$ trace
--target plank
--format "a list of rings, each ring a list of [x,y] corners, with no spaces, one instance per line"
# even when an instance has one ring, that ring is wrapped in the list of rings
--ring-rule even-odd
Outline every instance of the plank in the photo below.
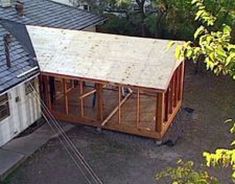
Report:
[[[161,132],[162,130],[162,128],[164,120],[164,93],[159,93],[157,94],[156,105],[156,126],[155,131],[157,132]]]
[[[96,84],[96,88],[97,100],[97,118],[99,121],[103,121],[104,117],[104,113],[103,102],[104,104],[103,95],[104,95],[103,92],[103,85],[101,84]]]
[[[118,104],[118,106],[114,108],[114,109],[109,115],[102,123],[101,126],[103,126],[114,116],[117,111],[119,111],[120,107],[125,103],[132,94],[132,92],[130,92],[130,93],[126,95],[124,99],[121,100],[120,104]]]
[[[136,118],[136,127],[138,128],[139,127],[140,119],[140,91],[138,88],[137,93],[137,105]]]
[[[80,103],[80,107],[81,117],[84,117],[84,104],[83,97],[81,100],[79,97]],[[80,90],[80,94],[83,94],[83,90],[84,92],[83,87],[83,81],[80,81],[79,84]]]
[[[68,100],[67,91],[67,84],[66,79],[63,79],[63,86],[64,100],[65,108],[65,112],[68,116],[69,112]]]

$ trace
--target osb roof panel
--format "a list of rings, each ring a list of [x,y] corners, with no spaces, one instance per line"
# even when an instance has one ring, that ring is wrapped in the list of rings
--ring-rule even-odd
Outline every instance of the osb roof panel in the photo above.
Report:
[[[175,60],[174,48],[167,50],[168,40],[151,39],[132,37],[114,35],[108,34],[96,33],[72,30],[67,30],[34,26],[26,26],[37,56],[40,68],[42,72],[52,73],[90,79],[105,81],[133,86],[137,86],[162,90],[166,90],[171,77],[174,71],[180,63]]]

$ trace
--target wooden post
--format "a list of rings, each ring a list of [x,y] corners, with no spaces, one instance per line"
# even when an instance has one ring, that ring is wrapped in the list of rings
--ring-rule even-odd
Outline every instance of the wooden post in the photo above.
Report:
[[[50,111],[52,109],[51,98],[50,92],[49,81],[49,76],[47,76],[45,77],[46,81],[45,79],[46,94],[47,98],[47,104]]]
[[[137,94],[137,108],[136,121],[137,121],[136,125],[137,129],[139,127],[140,119],[140,90],[138,87]]]
[[[169,109],[169,86],[164,96],[164,105],[165,109],[164,113],[165,112],[164,114],[165,118],[164,116],[164,121],[168,122],[166,121],[168,121]]]
[[[173,105],[172,98],[173,100],[172,96],[173,98],[173,79],[172,77],[169,87],[169,94],[168,98],[169,108],[169,114],[172,114],[173,107],[172,109]]]
[[[173,108],[175,108],[177,104],[176,91],[176,70],[173,76],[173,99],[172,97],[173,103]]]
[[[156,126],[155,130],[158,132],[161,132],[162,131],[162,127],[164,120],[164,98],[165,100],[164,95],[164,93],[157,93],[156,106]]]
[[[43,75],[39,75],[39,89],[40,95],[43,101],[45,101],[45,95],[44,97],[45,91],[44,83],[43,79]]]
[[[99,121],[103,121],[103,85],[101,84],[96,84],[96,88],[97,100],[97,118]]]
[[[179,67],[179,72],[178,70],[179,79],[178,77],[179,83],[179,88],[178,99],[180,102],[181,98],[181,93],[182,87],[181,89],[182,83],[182,79],[181,81],[182,75],[182,63]]]
[[[180,80],[179,70],[179,66],[176,70],[176,81],[175,79],[176,83],[176,92],[175,96],[176,104],[177,106],[179,99],[179,95],[180,85],[179,78]]]
[[[80,107],[81,117],[84,117],[84,103],[83,98],[79,98],[80,102]],[[80,87],[79,85],[80,89],[80,95],[84,94],[83,93],[83,81],[80,81],[79,83]]]
[[[122,123],[121,122],[121,104],[120,106],[121,102],[121,95],[122,91],[121,90],[121,86],[118,86],[118,107],[119,105],[118,112],[118,124]]]
[[[182,100],[183,96],[184,81],[184,72],[185,74],[184,66],[184,62],[182,62],[181,65],[181,72],[180,85],[180,100]]]
[[[66,79],[63,79],[63,86],[64,100],[65,108],[65,112],[68,116],[69,110],[68,103],[67,88],[67,83]]]

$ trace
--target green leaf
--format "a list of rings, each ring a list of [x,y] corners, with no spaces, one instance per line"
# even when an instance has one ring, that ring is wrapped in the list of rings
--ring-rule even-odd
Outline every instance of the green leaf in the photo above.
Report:
[[[196,14],[195,20],[198,20],[205,11],[206,10],[199,10]]]
[[[187,49],[186,56],[189,60],[191,58],[193,54],[193,50],[191,49],[189,49],[188,51]]]
[[[209,45],[210,43],[213,39],[214,38],[210,35],[209,34],[206,38],[206,40],[208,43]]]
[[[181,52],[182,46],[180,45],[179,44],[176,48],[175,55],[178,61],[179,60],[181,59]]]
[[[231,146],[234,146],[235,144],[235,139],[233,142],[232,140]]]
[[[219,58],[220,56],[226,58],[227,56],[226,51],[223,50],[223,48],[218,48],[217,47],[216,52],[218,55]]]
[[[232,176],[235,180],[235,172],[233,172]]]
[[[224,25],[223,30],[224,33],[226,34],[230,34],[231,32],[232,31],[230,26],[226,25]]]
[[[174,41],[169,41],[168,45],[167,46],[167,50],[174,46],[176,42]]]
[[[200,36],[203,32],[204,34],[205,30],[204,26],[200,26],[196,31],[194,34],[194,39],[197,39],[199,35]]]
[[[233,53],[229,55],[226,60],[226,66],[230,64],[231,62],[235,62],[235,53]]]
[[[192,0],[191,4],[195,4],[201,1],[199,0]]]
[[[228,45],[228,50],[230,51],[234,49],[235,51],[235,45],[231,44]]]
[[[230,123],[234,121],[231,119],[226,119],[228,120],[224,121],[225,125],[227,123]]]

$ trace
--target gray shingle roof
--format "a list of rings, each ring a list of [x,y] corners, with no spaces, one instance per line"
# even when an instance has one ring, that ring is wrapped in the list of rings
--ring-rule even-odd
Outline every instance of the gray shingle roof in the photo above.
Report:
[[[23,73],[24,72],[29,70],[36,66],[39,66],[34,61],[32,55],[31,55],[27,52],[25,50],[24,46],[18,41],[14,35],[13,34],[11,38],[12,40],[10,44],[10,49],[11,67],[9,68],[7,67],[3,40],[3,36],[7,33],[9,33],[9,30],[8,30],[4,27],[2,23],[0,23],[0,94],[7,90],[8,89],[23,81],[27,78],[23,77],[19,78],[17,76]],[[31,77],[39,72],[39,70],[36,70],[32,72],[26,77]],[[25,34],[25,32],[21,30],[21,34]],[[18,29],[19,31],[19,26]]]
[[[75,29],[79,30],[102,22],[105,18],[96,15],[76,8],[55,2],[48,0],[24,0],[25,13],[24,17],[20,17],[17,13],[14,7],[4,8],[0,7],[0,18],[6,19],[25,24],[42,26],[59,28],[70,29]]]
[[[33,59],[34,55],[33,51],[33,47],[31,47],[31,43],[24,25],[16,24],[18,23],[30,25],[34,25],[67,29],[75,29],[80,30],[90,26],[95,25],[105,20],[105,18],[65,5],[61,4],[48,0],[24,0],[25,13],[25,17],[20,17],[13,6],[8,8],[0,7],[0,88],[0,94],[19,83],[25,80],[27,78],[17,78],[17,74],[18,75],[22,73],[31,69],[37,65]],[[6,61],[4,48],[3,37],[8,32],[12,33],[12,40],[11,44],[10,53],[12,63],[12,67],[10,69],[6,65]],[[30,73],[29,77],[34,75],[40,71],[36,70]],[[7,19],[5,20],[1,20],[2,19]]]

